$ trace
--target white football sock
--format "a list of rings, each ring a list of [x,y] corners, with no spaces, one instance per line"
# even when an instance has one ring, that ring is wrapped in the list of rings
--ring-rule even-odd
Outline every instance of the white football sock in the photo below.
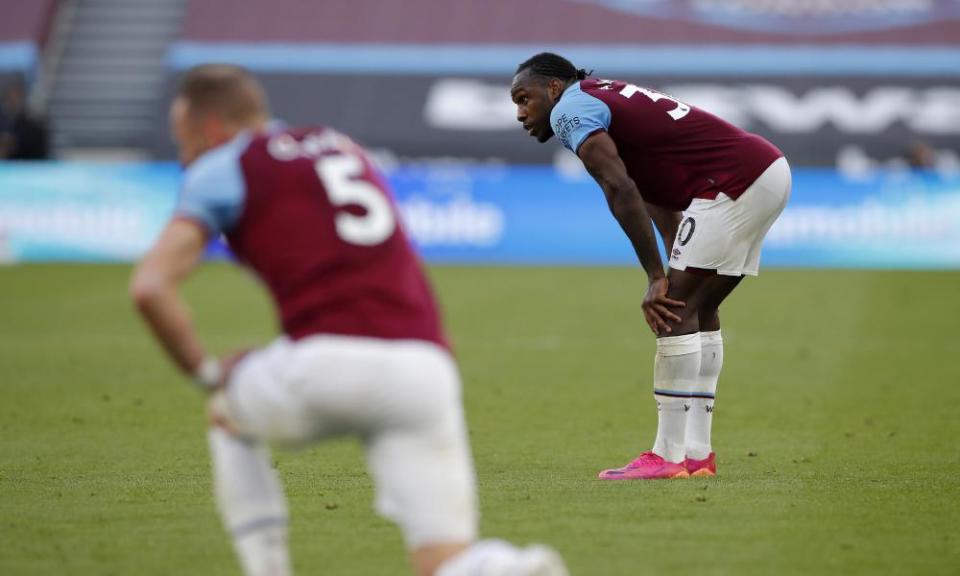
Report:
[[[230,533],[245,576],[288,576],[292,574],[287,543],[287,509],[279,478],[269,461],[269,453],[265,447],[234,436],[218,428],[211,428],[208,437],[213,464],[216,500],[225,526]]]
[[[690,404],[690,397],[695,387],[700,368],[701,354],[700,333],[658,338],[654,370],[654,395],[658,405],[658,431],[652,452],[670,462],[679,463],[684,460],[686,453],[685,437],[687,414]]]
[[[690,458],[700,460],[707,458],[712,451],[711,438],[711,430],[716,390],[723,363],[723,343],[720,330],[708,332],[701,332],[701,361],[699,373],[691,402],[691,409],[687,416],[686,439],[686,455]]]

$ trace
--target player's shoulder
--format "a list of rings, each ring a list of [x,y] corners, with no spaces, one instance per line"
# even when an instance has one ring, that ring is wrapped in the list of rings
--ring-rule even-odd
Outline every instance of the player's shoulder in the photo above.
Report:
[[[605,130],[609,128],[611,120],[611,111],[609,106],[603,101],[585,91],[582,86],[586,80],[569,85],[551,112],[550,119],[551,125],[555,134],[564,146],[575,152],[586,137],[599,130]]]
[[[185,169],[183,184],[176,211],[180,215],[200,221],[211,232],[217,234],[229,230],[236,222],[245,199],[246,185],[239,157],[248,146],[250,139],[249,135],[241,134],[229,142],[208,151],[199,157]]]
[[[565,117],[592,116],[599,114],[604,115],[609,114],[609,108],[603,101],[583,89],[582,85],[585,80],[570,85],[563,93],[551,113],[551,121],[556,124]]]
[[[184,186],[188,189],[195,186],[216,182],[225,178],[232,178],[240,173],[240,158],[250,144],[251,138],[246,135],[239,135],[231,141],[206,152],[198,158],[186,169],[184,177]]]
[[[561,95],[554,109],[555,111],[558,107],[563,108],[568,108],[579,103],[590,101],[593,97],[586,93],[581,87],[582,81],[580,82],[576,82],[567,87]]]

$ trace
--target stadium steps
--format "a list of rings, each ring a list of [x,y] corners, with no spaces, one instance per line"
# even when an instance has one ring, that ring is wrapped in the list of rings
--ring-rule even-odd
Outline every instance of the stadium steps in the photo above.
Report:
[[[69,9],[62,18],[63,24],[53,32],[59,37],[60,55],[51,76],[47,106],[53,129],[53,143],[56,150],[69,155],[73,149],[98,148],[143,148],[150,140],[159,99],[164,98],[166,72],[165,57],[168,46],[179,34],[187,0],[71,0]]]

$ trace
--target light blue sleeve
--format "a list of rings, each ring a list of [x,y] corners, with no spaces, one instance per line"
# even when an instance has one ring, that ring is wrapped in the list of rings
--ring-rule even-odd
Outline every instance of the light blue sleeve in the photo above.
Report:
[[[199,221],[215,236],[229,231],[238,221],[243,207],[245,196],[245,183],[240,164],[238,152],[234,146],[227,145],[212,151],[201,157],[187,169],[175,214]]]
[[[576,153],[579,147],[588,136],[599,130],[608,130],[611,119],[611,113],[609,108],[603,101],[583,92],[577,87],[573,87],[561,97],[551,113],[551,125],[554,132],[564,146]]]

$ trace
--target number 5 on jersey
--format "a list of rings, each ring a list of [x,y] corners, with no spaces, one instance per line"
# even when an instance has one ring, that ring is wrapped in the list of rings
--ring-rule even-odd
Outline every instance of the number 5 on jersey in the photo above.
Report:
[[[630,84],[628,84],[618,93],[628,99],[637,93],[642,93],[654,102],[656,102],[662,99],[676,103],[677,107],[666,112],[675,120],[679,120],[685,116],[690,112],[690,106],[662,93],[640,87]]]
[[[321,157],[315,164],[316,171],[325,188],[331,202],[337,209],[349,205],[358,205],[366,211],[363,215],[357,215],[340,209],[335,217],[335,226],[338,236],[347,243],[363,246],[373,246],[381,243],[390,237],[396,228],[396,221],[390,202],[382,191],[369,181],[356,178],[362,175],[364,168],[362,161],[357,156],[349,154]]]

